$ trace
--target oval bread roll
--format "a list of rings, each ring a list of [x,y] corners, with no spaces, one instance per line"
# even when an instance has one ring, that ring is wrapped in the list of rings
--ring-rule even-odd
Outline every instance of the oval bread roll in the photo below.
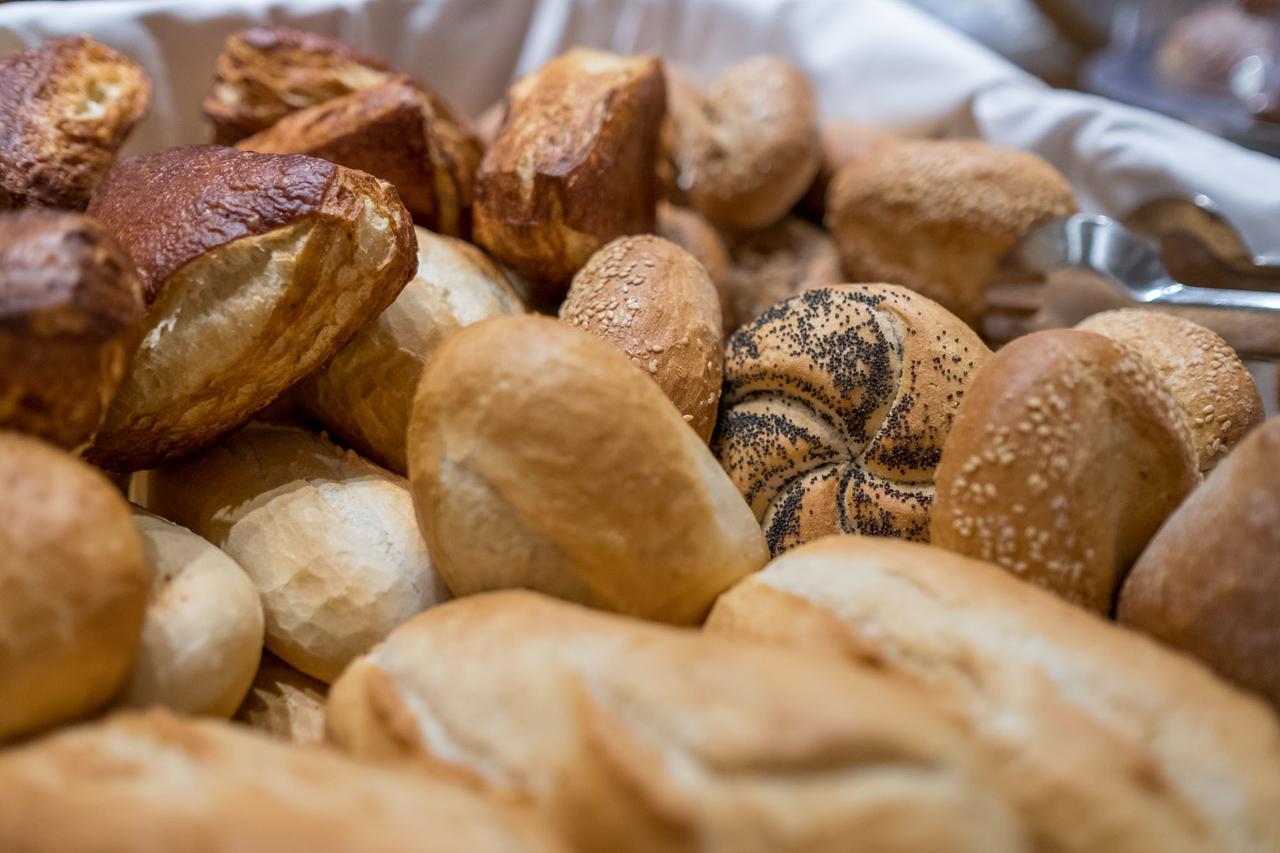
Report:
[[[324,742],[328,685],[301,673],[268,652],[263,654],[261,662],[247,695],[235,715],[235,719],[274,737],[299,745],[315,745]]]
[[[89,466],[37,439],[0,431],[0,741],[40,730],[87,715],[103,706],[126,678],[139,646],[149,579],[141,542],[125,502],[110,481]]]
[[[205,452],[148,474],[146,504],[149,509],[185,526],[224,550],[244,568],[259,589],[266,618],[266,647],[304,673],[328,683],[351,661],[387,635],[396,625],[448,596],[435,574],[414,521],[412,503],[405,480],[302,429],[253,424]]]
[[[153,576],[140,649],[129,680],[115,702],[123,707],[163,706],[181,713],[230,717],[242,701],[257,669],[264,638],[263,613],[257,589],[242,568],[226,554],[193,532],[135,507],[131,510]]]
[[[649,234],[618,238],[594,254],[575,277],[559,313],[561,319],[604,340],[628,356],[632,363],[649,374],[704,441],[709,440],[714,426],[723,375],[723,332],[718,295],[703,266],[689,253],[670,241]]]
[[[727,333],[731,333],[759,316],[779,301],[806,290],[836,285],[843,281],[838,253],[829,233],[796,217],[786,217],[770,227],[754,232],[726,233],[725,238],[730,257],[728,274],[721,292],[725,312]]]
[[[499,267],[482,251],[469,243],[416,228],[418,255],[417,274],[379,318],[364,328],[325,366],[302,383],[299,390],[309,409],[343,440],[377,462],[402,475],[407,472],[405,441],[414,394],[425,363],[443,340],[464,326],[492,316],[524,313],[522,302]]]
[[[513,590],[451,602],[404,625],[333,684],[328,731],[340,746],[361,758],[411,758],[461,775],[480,786],[535,803],[554,820],[575,850],[777,853],[862,849],[886,853],[937,851],[1009,851],[1026,849],[1007,803],[992,790],[967,741],[900,685],[841,664],[586,610],[529,592]]]
[[[581,603],[656,620],[691,624],[700,621],[718,594],[768,559],[760,528],[705,445],[653,382],[607,343],[547,317],[525,316],[490,319],[462,330],[439,347],[423,375],[415,401],[408,446],[414,505],[434,563],[456,596],[509,587],[528,587]]]
[[[928,704],[965,724],[993,761],[1005,789],[1016,802],[1038,850],[1125,853],[1157,850],[1252,853],[1280,850],[1280,726],[1263,705],[1221,683],[1191,661],[1016,580],[992,565],[922,545],[859,537],[831,537],[787,553],[722,597],[708,620],[707,631],[722,637],[780,643],[820,655],[835,654],[877,672],[911,680],[928,692]]]

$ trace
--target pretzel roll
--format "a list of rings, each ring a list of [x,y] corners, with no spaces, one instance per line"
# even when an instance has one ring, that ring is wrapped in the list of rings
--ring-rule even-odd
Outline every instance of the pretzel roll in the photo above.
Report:
[[[146,603],[149,577],[140,540],[130,517],[128,505],[109,480],[85,464],[37,439],[0,431],[0,741],[33,732],[89,714],[103,706],[126,679],[138,649]]]
[[[847,163],[864,157],[881,145],[890,144],[897,138],[891,133],[863,123],[845,120],[837,120],[822,125],[820,132],[822,148],[822,157],[817,174],[799,204],[801,211],[821,222],[825,214],[827,193],[831,183],[839,169]]]
[[[729,271],[721,293],[727,331],[731,333],[762,314],[775,303],[806,290],[839,284],[843,280],[838,252],[830,235],[822,229],[795,217],[786,217],[770,227],[754,232],[726,232],[725,237],[730,259]]]
[[[412,224],[393,187],[368,175],[303,155],[267,155],[211,146],[192,146],[128,160],[112,171],[89,208],[137,263],[149,305],[143,340],[87,456],[109,470],[126,471],[151,467],[196,451],[252,418],[284,391],[329,359],[356,331],[380,315],[412,276],[415,257]]]
[[[142,287],[131,259],[97,222],[78,214],[31,210],[0,214],[0,427],[33,434],[67,449],[82,447],[98,428],[126,370],[128,360],[140,338],[143,313]]]
[[[768,559],[759,526],[705,445],[655,383],[613,347],[580,330],[543,316],[493,318],[464,329],[441,345],[422,376],[410,425],[408,450],[415,509],[434,564],[456,596],[509,587],[528,587],[581,603],[656,620],[690,624],[700,621],[718,594]]]
[[[713,447],[721,463],[762,524],[774,555],[812,538],[840,531],[923,539],[927,537],[935,468],[954,415],[973,375],[990,354],[970,328],[936,304],[906,289],[884,285],[846,285],[813,289],[779,303],[729,338],[722,412]]]
[[[1076,207],[1069,184],[1063,176],[1037,155],[971,140],[906,140],[876,147],[865,156],[846,163],[836,174],[828,193],[826,223],[835,238],[846,274],[854,280],[891,282],[911,288],[942,304],[975,327],[986,308],[986,286],[1001,260],[1028,231],[1047,218],[1074,214]]]
[[[937,475],[937,494],[931,530],[932,541],[953,551],[991,561],[1075,603],[1103,614],[1109,613],[1123,577],[1162,522],[1200,481],[1196,456],[1185,418],[1164,383],[1143,360],[1101,335],[1075,330],[1054,330],[1027,335],[1001,349],[982,370],[964,402],[946,444]]]
[[[405,442],[414,395],[424,366],[442,341],[464,326],[492,316],[523,313],[525,307],[501,270],[483,251],[466,242],[417,228],[417,273],[392,304],[375,321],[359,331],[333,359],[299,386],[299,393],[309,409],[346,442],[365,455],[403,476],[407,471]]]
[[[729,261],[724,243],[714,227],[699,213],[689,208],[677,206],[662,200],[657,207],[655,233],[681,247],[700,262],[718,291],[722,289],[727,278]],[[722,314],[725,306],[722,298]]]
[[[534,303],[556,308],[574,274],[598,248],[618,236],[652,231],[659,189],[656,172],[646,166],[656,161],[660,126],[665,110],[662,62],[654,56],[625,57],[578,47],[552,60],[508,90],[508,113],[496,140],[486,153],[476,177],[475,241],[530,282]]]
[[[693,256],[675,244],[656,236],[639,235],[615,240],[596,253],[576,275],[559,313],[562,320],[598,336],[628,356],[632,363],[648,373],[704,441],[709,440],[715,423],[723,373],[723,333],[717,292],[705,270]]]
[[[1249,431],[1263,421],[1264,408],[1258,388],[1247,368],[1233,349],[1215,332],[1192,321],[1162,312],[1138,309],[1119,309],[1096,314],[1079,323],[1077,328],[1106,336],[1142,358],[1168,386],[1190,426],[1201,471],[1209,471]]]
[[[236,720],[272,736],[299,745],[317,745],[323,743],[328,685],[298,671],[268,652],[264,652],[259,667],[245,698],[235,715]]]
[[[141,68],[123,55],[82,35],[53,41],[0,62],[0,208],[33,206],[83,210],[136,122],[145,114],[150,98],[150,84]]]

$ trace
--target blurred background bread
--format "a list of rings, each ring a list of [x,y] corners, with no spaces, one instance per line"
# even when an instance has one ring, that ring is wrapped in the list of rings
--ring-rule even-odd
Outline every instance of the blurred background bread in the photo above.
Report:
[[[838,252],[830,235],[822,229],[793,216],[788,216],[761,230],[744,232],[724,231],[723,235],[729,254],[729,266],[721,292],[727,335],[758,317],[777,302],[806,290],[840,284],[844,281]]]
[[[324,742],[325,717],[327,701],[328,685],[301,673],[269,652],[263,652],[260,664],[242,704],[235,714],[235,720],[279,739],[301,746],[319,745]]]
[[[681,247],[701,263],[717,290],[721,291],[727,278],[729,259],[722,239],[714,227],[700,214],[689,208],[677,206],[665,201],[659,201],[656,213],[655,233]],[[724,304],[722,299],[722,315]]]
[[[820,135],[822,155],[819,168],[812,182],[799,203],[799,210],[820,223],[825,215],[827,194],[831,183],[839,169],[847,163],[864,157],[880,145],[893,143],[898,137],[888,131],[863,123],[846,120],[836,120],[823,123],[820,129]]]

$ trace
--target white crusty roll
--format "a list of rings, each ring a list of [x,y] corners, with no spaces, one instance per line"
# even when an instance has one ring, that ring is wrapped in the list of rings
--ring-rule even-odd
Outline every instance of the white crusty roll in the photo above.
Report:
[[[415,509],[435,566],[457,596],[508,587],[528,587],[580,603],[662,621],[691,624],[700,621],[718,594],[768,559],[759,525],[703,442],[653,381],[613,347],[578,329],[546,317],[522,316],[489,319],[458,332],[437,349],[419,384],[409,435],[409,462]]]
[[[264,639],[263,613],[258,591],[244,570],[228,555],[198,535],[134,506],[132,513],[152,576],[141,646],[128,681],[115,702],[128,708],[160,705],[182,713],[230,717],[243,699],[257,669]]]
[[[551,853],[564,850],[535,819],[461,786],[420,773],[404,773],[353,762],[328,750],[298,750],[224,721],[184,719],[160,710],[144,713],[123,713],[101,722],[79,726],[0,754],[0,849],[17,853],[147,853],[234,851],[238,853],[278,853],[283,850],[343,853]]]
[[[554,821],[576,851],[734,851],[738,853],[823,853],[854,849],[891,853],[938,851],[1007,851],[1027,849],[1006,801],[992,789],[966,738],[933,714],[917,695],[889,680],[842,664],[591,611],[526,591],[506,591],[453,602],[409,622],[335,682],[330,698],[328,732],[341,747],[363,758],[408,758],[461,775],[479,786],[532,802]]]
[[[1280,726],[1264,705],[1225,685],[1194,662],[1015,579],[994,566],[923,545],[862,537],[831,537],[790,551],[719,599],[705,630],[721,637],[781,643],[817,655],[832,655],[914,683],[928,693],[924,702],[967,726],[994,764],[1004,789],[1016,804],[1037,850],[1067,853],[1174,851],[1209,853],[1268,853],[1280,847]]]
[[[249,690],[235,716],[236,720],[272,736],[299,745],[315,745],[323,742],[327,701],[328,685],[298,671],[266,651]]]
[[[448,596],[435,574],[415,522],[408,487],[403,479],[318,436],[295,428],[253,424],[212,448],[172,466],[154,470],[146,477],[144,502],[148,509],[187,527],[223,549],[247,571],[261,595],[266,625],[266,647],[302,672],[327,682],[404,620]]]
[[[439,343],[462,327],[488,317],[524,312],[523,304],[500,268],[481,250],[463,241],[416,228],[418,260],[416,275],[379,318],[358,332],[326,366],[303,382],[299,391],[308,408],[332,431],[357,450],[403,476],[407,470],[405,441],[413,397],[424,366]]]

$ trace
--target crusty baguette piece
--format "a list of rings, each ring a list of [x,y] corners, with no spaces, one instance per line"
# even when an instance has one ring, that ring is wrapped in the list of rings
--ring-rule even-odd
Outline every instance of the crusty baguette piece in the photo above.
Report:
[[[401,478],[313,434],[294,428],[253,424],[214,447],[177,464],[149,472],[139,496],[148,509],[185,526],[224,550],[246,570],[260,591],[265,615],[267,648],[303,672],[327,682],[404,620],[448,596],[435,574],[416,526],[407,483]]]
[[[102,421],[141,336],[143,315],[142,287],[131,258],[97,222],[80,214],[28,210],[0,214],[0,427],[32,434],[68,449],[77,449],[87,443]]]
[[[318,745],[324,742],[328,685],[298,671],[268,652],[264,652],[257,672],[240,708],[236,712],[234,719],[274,737],[302,746]]]
[[[721,292],[727,335],[755,319],[778,302],[806,290],[840,284],[844,280],[839,255],[831,236],[824,230],[796,217],[787,216],[767,228],[746,232],[723,232],[730,262]]]
[[[484,151],[469,124],[435,93],[403,76],[290,114],[267,129],[238,142],[238,149],[277,154],[295,153],[314,156],[374,175],[391,183],[416,222],[439,233],[454,236],[470,235],[474,176]]]
[[[408,454],[415,509],[435,566],[457,596],[510,587],[527,587],[581,603],[656,620],[687,624],[700,622],[718,594],[768,559],[759,525],[705,445],[655,383],[613,347],[570,325],[537,315],[484,320],[453,335],[434,354],[419,385],[409,431]]]
[[[121,54],[83,35],[49,42],[0,62],[0,208],[36,206],[83,210],[134,125],[147,110],[151,87],[142,69]]]
[[[16,853],[279,853],[286,850],[320,853],[549,853],[564,849],[531,817],[491,801],[464,787],[421,774],[397,772],[354,762],[328,750],[297,750],[229,722],[187,720],[159,710],[146,713],[122,713],[101,722],[80,726],[0,754],[0,849]]]
[[[709,618],[706,630],[718,636],[777,642],[818,653],[832,653],[879,672],[910,678],[930,693],[929,704],[964,723],[985,748],[1032,834],[1036,850],[1124,853],[1160,850],[1226,853],[1266,853],[1280,849],[1280,728],[1265,706],[1223,684],[1193,662],[1015,579],[997,567],[927,546],[873,538],[831,537],[791,551],[723,596]]]
[[[414,236],[410,217],[391,186],[365,174],[302,155],[266,155],[210,146],[191,146],[129,160],[116,167],[94,197],[90,210],[129,252],[139,268],[149,305],[143,341],[87,456],[98,465],[121,472],[152,467],[200,449],[253,417],[285,390],[329,359],[355,332],[378,316],[396,297],[415,269]]]
[[[359,757],[390,759],[407,757],[539,805],[579,851],[734,851],[738,853],[833,853],[856,848],[880,853],[1025,850],[1007,802],[994,793],[966,738],[937,718],[909,689],[842,664],[591,611],[529,592],[511,590],[456,601],[413,619],[345,673],[331,690],[328,729],[336,743]]]
[[[414,395],[425,364],[442,341],[462,327],[488,317],[524,313],[524,306],[504,273],[481,249],[463,241],[416,228],[418,272],[380,317],[358,332],[332,360],[297,387],[304,404],[347,444],[400,475],[407,474],[406,437]]]

